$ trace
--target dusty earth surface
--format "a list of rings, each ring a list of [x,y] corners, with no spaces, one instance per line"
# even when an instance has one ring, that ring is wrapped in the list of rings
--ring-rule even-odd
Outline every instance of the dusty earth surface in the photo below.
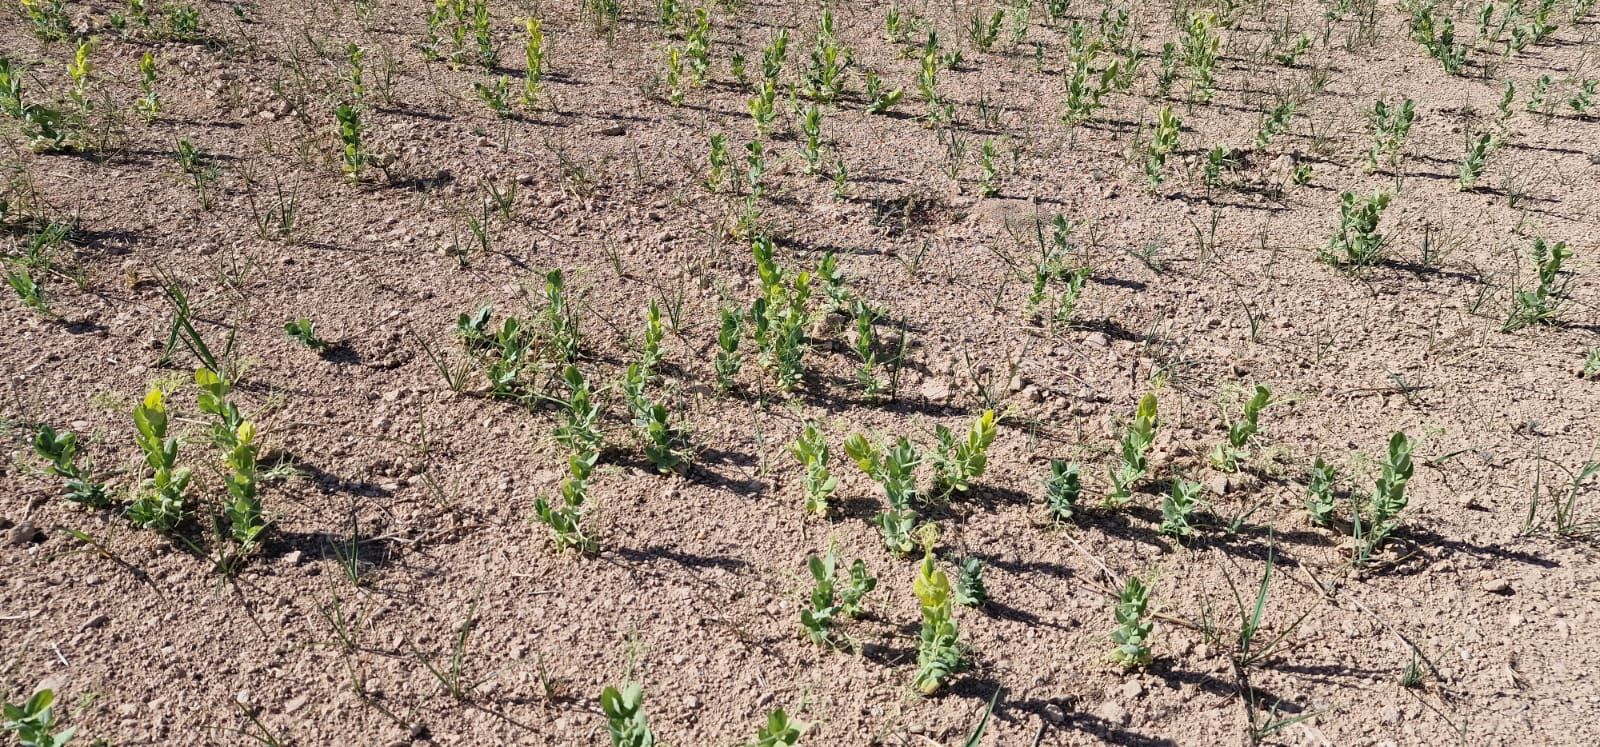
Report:
[[[35,153],[7,118],[7,269],[31,268],[50,311],[0,304],[3,438],[0,648],[9,702],[49,686],[82,744],[606,745],[602,687],[638,681],[655,735],[667,745],[744,745],[775,707],[806,724],[801,744],[962,745],[999,690],[980,744],[1583,744],[1600,722],[1600,567],[1594,563],[1594,493],[1569,481],[1594,456],[1600,385],[1581,373],[1596,336],[1600,121],[1571,103],[1596,71],[1599,24],[1582,4],[1553,3],[1554,32],[1516,52],[1478,34],[1477,5],[1444,6],[1469,54],[1454,76],[1410,37],[1409,12],[1388,3],[1156,4],[902,4],[919,25],[902,44],[885,38],[886,3],[835,4],[835,38],[854,53],[839,100],[820,103],[824,175],[808,176],[789,88],[804,81],[822,8],[753,0],[709,7],[709,79],[671,103],[666,48],[686,41],[653,4],[627,0],[610,23],[593,3],[492,1],[488,10],[501,70],[425,58],[425,3],[201,3],[197,34],[111,24],[119,5],[68,0],[69,38],[42,42],[17,6],[6,7],[0,49],[22,71],[26,101],[72,108],[68,67],[77,40],[95,35],[86,153]],[[748,236],[729,231],[744,189],[707,189],[709,136],[727,135],[731,183],[742,184],[762,47],[789,28],[757,220],[787,270],[813,269],[832,251],[849,293],[876,307],[884,377],[899,368],[893,399],[874,403],[857,385],[852,322],[826,318],[817,293],[803,383],[784,394],[751,351],[732,393],[713,386],[719,310],[760,295]],[[958,431],[989,406],[1001,415],[986,474],[925,517],[939,527],[939,562],[981,558],[990,601],[954,612],[972,666],[932,698],[912,693],[920,618],[912,583],[919,557],[891,554],[870,519],[884,496],[842,453],[847,435],[906,436],[930,450],[936,424]],[[567,464],[549,401],[497,399],[455,332],[456,317],[484,306],[538,320],[546,270],[564,269],[583,335],[577,366],[599,388],[607,447],[588,489],[596,554],[557,553],[533,503],[556,492]],[[218,573],[211,524],[223,501],[221,456],[207,438],[186,348],[165,356],[174,282],[192,299],[199,331],[238,377],[233,399],[258,426],[268,538],[230,574]],[[120,508],[92,511],[68,502],[29,444],[42,423],[73,431],[120,502],[149,475],[133,442],[132,410],[150,386],[167,388],[193,515],[170,536],[133,527]],[[1349,525],[1312,526],[1305,513],[1307,469],[1318,456],[1343,468],[1343,491],[1366,496],[1394,431],[1418,441],[1401,528],[1365,568],[1354,567]],[[666,309],[661,376],[649,390],[691,434],[693,467],[661,475],[642,456],[617,384],[639,350],[648,302]],[[1092,41],[1112,34],[1121,8],[1145,57],[1131,83],[1075,128],[1062,123],[1073,23]],[[798,623],[812,586],[804,559],[831,546],[878,577],[862,618],[838,623],[837,647],[813,645]],[[1038,222],[1073,220],[1069,264],[1093,269],[1070,324],[1046,323],[1028,313]],[[1384,261],[1353,270],[1321,262],[1344,192],[1390,191]],[[1160,49],[1191,10],[1220,13],[1214,99],[1191,103],[1188,67],[1162,97]],[[1137,400],[1155,391],[1162,412],[1148,476],[1127,508],[1095,510]],[[1570,244],[1559,323],[1502,332],[1516,292],[1534,287],[1533,239]],[[1110,661],[1113,593],[1130,574],[1151,582],[1152,664],[1126,671]],[[786,448],[809,420],[826,433],[839,483],[828,518],[806,518],[800,469]],[[346,44],[364,47],[363,145],[378,161],[358,185],[342,176],[333,109],[353,101]],[[1217,473],[1206,458],[1256,383],[1274,392],[1238,474]],[[1372,102],[1417,102],[1403,160],[1366,171]],[[1083,464],[1083,507],[1069,522],[1050,521],[1040,487],[1055,458]],[[927,28],[962,59],[937,74],[950,121],[930,123],[916,83]],[[1205,486],[1191,539],[1160,535],[1162,493],[1180,476]],[[536,107],[520,107],[525,16],[542,18],[548,53]],[[1183,120],[1162,184],[1147,185],[1143,152],[1164,105]],[[182,138],[217,169],[205,207],[172,153]],[[148,122],[134,110],[142,54],[153,53],[161,110]],[[1457,184],[1466,141],[1497,134],[1483,174],[1469,190]],[[1254,652],[1237,635],[1271,557],[1272,578]],[[866,112],[865,71],[907,93],[885,116]],[[285,336],[283,323],[305,316],[334,347],[321,354]],[[1282,135],[1255,142],[1264,114],[1285,98],[1299,102]],[[499,118],[473,90],[506,75],[512,116]],[[1236,166],[1208,188],[1202,167],[1213,146],[1231,148]],[[987,52],[967,32],[998,7],[1006,17]],[[76,227],[31,259],[27,248],[51,220]],[[1528,111],[1530,92],[1548,74],[1548,113]],[[559,395],[544,354],[530,387]],[[485,208],[489,186],[516,194],[504,213]],[[280,236],[271,213],[294,201],[293,230]],[[983,143],[991,142],[994,194],[984,196]],[[1303,31],[1310,46],[1289,65],[1279,59]],[[1516,88],[1508,119],[1495,111],[1506,80]],[[1126,56],[1107,43],[1093,70]]]

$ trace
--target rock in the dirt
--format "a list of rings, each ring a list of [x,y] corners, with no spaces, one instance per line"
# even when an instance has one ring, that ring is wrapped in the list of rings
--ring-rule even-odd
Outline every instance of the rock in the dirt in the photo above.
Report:
[[[23,522],[11,528],[6,534],[7,543],[14,546],[19,546],[41,542],[45,539],[44,532],[29,522]]]
[[[1482,587],[1486,592],[1498,594],[1508,594],[1512,592],[1512,588],[1508,580],[1500,577],[1496,577],[1484,581]]]
[[[1045,706],[1043,710],[1044,718],[1052,724],[1062,724],[1065,720],[1065,714],[1062,708],[1053,702]]]
[[[1206,485],[1208,490],[1212,493],[1219,496],[1227,495],[1232,486],[1230,479],[1227,475],[1217,474],[1208,479]]]
[[[922,396],[931,402],[940,403],[948,401],[951,395],[950,385],[942,379],[937,377],[927,379],[922,386]]]
[[[1130,722],[1130,715],[1124,707],[1114,701],[1106,700],[1096,710],[1095,715],[1109,724],[1124,726]]]

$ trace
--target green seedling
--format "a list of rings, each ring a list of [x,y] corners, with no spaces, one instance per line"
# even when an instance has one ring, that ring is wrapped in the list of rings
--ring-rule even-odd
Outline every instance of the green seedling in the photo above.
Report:
[[[992,14],[986,17],[981,11],[974,11],[973,15],[969,17],[967,26],[968,38],[978,50],[986,52],[990,50],[998,39],[1004,17],[1004,12],[997,8]]]
[[[233,433],[231,443],[225,446],[224,463],[227,469],[224,480],[230,500],[225,509],[229,535],[239,546],[238,558],[247,555],[258,545],[268,525],[258,493],[256,427],[247,420],[240,423]]]
[[[535,517],[551,530],[553,541],[558,552],[573,549],[585,554],[597,552],[599,542],[584,528],[584,516],[586,512],[587,486],[598,458],[598,452],[590,451],[572,455],[568,460],[569,475],[561,485],[559,502],[554,504],[542,497],[535,500]]]
[[[365,72],[364,60],[366,55],[366,49],[354,43],[346,45],[346,58],[349,68],[347,75],[350,86],[351,100],[359,104],[365,101],[366,97]]]
[[[822,136],[821,131],[822,117],[821,110],[813,104],[806,109],[802,123],[802,133],[804,137],[801,153],[806,162],[805,174],[809,176],[818,174],[822,160],[821,147]]]
[[[1148,471],[1148,453],[1153,443],[1158,422],[1157,401],[1154,393],[1147,393],[1142,398],[1136,410],[1134,419],[1123,434],[1120,450],[1120,464],[1109,473],[1113,488],[1103,501],[1105,507],[1116,507],[1125,505],[1132,500],[1132,489],[1137,482],[1145,477]]]
[[[154,121],[161,111],[161,102],[159,94],[156,88],[157,80],[157,73],[154,54],[146,51],[141,58],[139,64],[141,97],[135,102],[135,109],[144,118],[147,123]]]
[[[1566,290],[1573,276],[1563,272],[1563,265],[1572,255],[1572,251],[1565,242],[1548,243],[1541,237],[1535,239],[1532,253],[1536,269],[1537,283],[1531,290],[1517,291],[1513,296],[1513,307],[1501,330],[1509,332],[1537,324],[1555,324],[1559,322],[1562,311],[1569,300]]]
[[[864,397],[869,401],[879,401],[883,384],[876,371],[879,364],[876,348],[877,340],[874,326],[877,316],[865,302],[858,299],[853,303],[853,313],[856,327],[853,348],[861,363],[857,370],[857,382],[862,388]]]
[[[870,442],[861,434],[853,434],[845,441],[845,452],[863,472],[883,486],[887,507],[875,516],[874,522],[879,526],[886,548],[903,556],[916,548],[912,532],[916,529],[918,518],[913,506],[923,501],[917,489],[914,472],[920,461],[916,447],[903,437],[887,448]]]
[[[185,139],[178,139],[174,155],[182,172],[189,178],[196,192],[199,204],[202,210],[209,210],[211,206],[211,191],[220,174],[220,169],[211,157],[199,151],[192,143]]]
[[[757,236],[760,222],[760,200],[764,193],[763,177],[766,169],[766,162],[764,156],[764,149],[760,141],[751,141],[746,143],[746,192],[744,200],[743,211],[739,217],[734,233],[739,236]]]
[[[1053,521],[1063,522],[1071,519],[1076,512],[1082,490],[1079,466],[1061,459],[1052,459],[1050,463],[1050,475],[1044,480],[1045,501],[1048,514]]]
[[[1237,472],[1240,460],[1248,443],[1258,432],[1260,412],[1270,404],[1270,392],[1266,386],[1257,385],[1251,398],[1245,403],[1241,419],[1229,425],[1227,442],[1216,446],[1211,450],[1210,459],[1213,467],[1224,472]]]
[[[1483,133],[1474,138],[1469,138],[1467,151],[1458,169],[1458,188],[1463,191],[1471,189],[1483,173],[1486,167],[1488,157],[1498,146],[1498,142],[1494,135],[1487,133]]]
[[[76,116],[64,111],[37,104],[25,103],[22,89],[22,72],[13,68],[11,59],[0,55],[0,110],[18,123],[21,132],[31,149],[37,152],[50,153],[77,149],[81,143],[74,133],[80,129]]]
[[[864,560],[858,559],[851,565],[848,585],[842,589],[837,586],[836,578],[837,556],[831,549],[825,556],[810,555],[807,560],[808,568],[814,580],[814,586],[810,595],[811,609],[801,610],[801,623],[809,638],[817,645],[832,645],[832,627],[836,616],[857,617],[862,613],[862,598],[876,586],[876,579],[867,572]]]
[[[133,416],[137,432],[135,437],[136,443],[144,455],[146,464],[152,471],[152,475],[143,481],[135,491],[135,497],[128,509],[129,518],[136,526],[168,533],[183,520],[186,510],[186,493],[191,474],[189,470],[177,468],[178,438],[168,436],[168,417],[162,389],[152,388],[141,404],[134,409]]]
[[[1536,79],[1525,107],[1526,112],[1550,116],[1552,104],[1548,98],[1549,89],[1553,81],[1551,75],[1545,74]]]
[[[24,305],[42,314],[48,314],[50,310],[42,289],[35,280],[30,270],[23,266],[6,272],[6,281],[10,285]]]
[[[521,102],[525,108],[531,109],[535,106],[540,92],[545,71],[545,63],[546,47],[541,18],[526,18],[524,24],[527,38],[525,42],[525,69]]]
[[[1153,659],[1148,643],[1154,624],[1146,618],[1150,588],[1138,576],[1128,576],[1113,611],[1116,626],[1110,637],[1115,646],[1111,654],[1112,660],[1127,670],[1149,665]]]
[[[300,317],[285,323],[284,327],[286,335],[290,338],[311,349],[320,352],[330,348],[331,344],[317,335],[315,323],[306,317]]]
[[[487,83],[480,81],[473,81],[473,92],[498,118],[509,118],[512,114],[510,99],[510,82],[508,76],[502,75],[491,80]]]
[[[343,104],[335,109],[336,134],[342,145],[342,172],[352,182],[360,182],[369,158],[363,144],[363,135],[360,111],[355,107],[347,104]]]
[[[968,649],[959,639],[959,629],[953,617],[952,590],[947,575],[937,568],[930,541],[924,545],[924,557],[914,581],[914,590],[920,604],[922,616],[918,650],[918,667],[912,686],[925,696],[934,694],[968,666]]]
[[[1210,12],[1191,12],[1181,30],[1181,44],[1184,62],[1189,71],[1191,100],[1208,103],[1214,94],[1214,68],[1219,55],[1220,40],[1215,30],[1217,16]]]
[[[713,363],[719,390],[726,392],[732,390],[735,384],[735,380],[743,365],[743,358],[739,351],[739,343],[742,331],[742,315],[734,310],[723,308],[721,314],[718,337],[718,349]]]
[[[828,514],[828,500],[837,487],[838,479],[830,474],[828,467],[829,449],[824,435],[814,422],[806,424],[797,440],[790,445],[790,452],[804,468],[803,483],[805,491],[805,511],[807,515],[822,518]]]
[[[1200,494],[1202,487],[1200,483],[1181,479],[1174,480],[1171,493],[1163,499],[1161,506],[1162,520],[1159,529],[1161,534],[1181,539],[1191,536],[1194,532],[1190,522],[1192,514],[1201,504]]]
[[[544,286],[545,306],[543,317],[549,337],[548,344],[551,352],[557,360],[570,363],[576,360],[580,351],[581,337],[578,314],[567,298],[564,274],[559,268],[546,273]]]
[[[554,439],[572,454],[582,454],[600,451],[603,447],[603,436],[596,428],[603,409],[593,402],[591,389],[579,370],[575,366],[569,365],[562,370],[562,379],[568,392],[565,400],[556,400],[562,410],[562,420],[555,428]]]
[[[1310,37],[1304,33],[1300,33],[1292,44],[1285,50],[1274,55],[1274,59],[1280,64],[1286,67],[1295,67],[1300,56],[1304,54],[1309,48],[1311,43]]]
[[[647,308],[646,321],[641,356],[639,364],[647,380],[654,378],[656,368],[662,363],[662,355],[660,347],[665,335],[658,304],[652,300]]]
[[[1586,355],[1585,360],[1580,370],[1580,378],[1592,380],[1600,376],[1600,346],[1589,350]]]
[[[1159,115],[1158,121],[1151,140],[1146,149],[1145,172],[1150,189],[1156,190],[1165,179],[1164,169],[1167,158],[1176,148],[1181,127],[1181,122],[1169,106],[1163,108]]]
[[[970,489],[971,482],[983,474],[987,465],[987,452],[996,437],[995,416],[993,410],[986,410],[971,424],[964,440],[958,443],[953,433],[943,425],[936,426],[937,450],[933,459],[935,474],[935,488],[941,496],[947,497]]]
[[[66,431],[58,432],[48,425],[42,425],[32,441],[33,452],[50,463],[46,470],[51,474],[66,479],[65,498],[93,509],[109,508],[112,503],[104,483],[94,480],[92,462],[86,457],[80,458],[81,454],[76,434]]]
[[[688,440],[687,435],[679,428],[671,425],[668,411],[665,406],[650,401],[644,393],[646,379],[638,363],[629,365],[625,375],[624,388],[629,399],[633,427],[642,442],[644,455],[661,473],[681,473],[687,469],[690,455],[684,447]]]
[[[882,81],[876,74],[869,71],[866,75],[865,82],[865,92],[867,102],[866,111],[871,114],[886,114],[903,98],[903,89],[885,90]]]
[[[710,22],[709,11],[705,6],[695,8],[693,22],[685,26],[685,45],[683,55],[688,64],[692,84],[697,87],[703,86],[710,67]]]
[[[1364,267],[1378,262],[1382,257],[1387,246],[1387,238],[1378,231],[1378,224],[1391,199],[1391,195],[1381,191],[1368,198],[1360,198],[1348,191],[1340,195],[1340,223],[1338,231],[1332,236],[1322,255],[1324,261],[1350,268]]]
[[[1578,89],[1568,101],[1568,105],[1579,118],[1586,118],[1594,100],[1597,90],[1600,85],[1600,80],[1594,79],[1586,79],[1581,82]]]
[[[810,55],[812,63],[806,72],[805,94],[811,98],[829,102],[837,100],[842,93],[847,70],[852,64],[853,55],[850,49],[842,44],[835,31],[832,9],[824,6],[817,31],[815,43]]]
[[[967,607],[976,608],[981,606],[989,599],[983,580],[983,564],[980,558],[974,556],[963,559],[957,566],[957,579],[954,588],[954,602]]]
[[[765,725],[758,729],[755,741],[750,743],[748,747],[797,747],[801,735],[805,725],[791,721],[784,709],[776,709],[768,714]]]
[[[1331,526],[1336,503],[1336,488],[1338,477],[1337,468],[1318,457],[1310,470],[1307,486],[1307,516],[1313,524],[1324,527]]]
[[[607,721],[607,731],[611,739],[612,747],[655,747],[655,738],[649,727],[647,717],[643,709],[643,698],[642,687],[636,683],[629,683],[620,691],[614,687],[605,687],[600,698],[600,707]]]
[[[919,58],[919,72],[917,80],[918,92],[922,99],[930,105],[930,109],[937,105],[940,99],[937,90],[939,64],[940,63],[937,36],[935,32],[930,31],[925,45]]]
[[[1239,161],[1232,149],[1226,146],[1215,146],[1206,153],[1205,161],[1202,167],[1202,179],[1208,188],[1215,188],[1223,186],[1225,175],[1232,174],[1239,166]]]
[[[708,189],[714,192],[721,191],[723,183],[728,183],[732,188],[734,179],[732,173],[731,162],[727,148],[727,137],[720,133],[709,136],[710,150],[708,158],[709,166],[705,183]]]
[[[982,144],[980,152],[980,162],[981,176],[979,186],[979,194],[983,197],[991,197],[999,194],[998,177],[998,169],[996,165],[997,151],[993,139],[985,139]]]
[[[752,244],[763,295],[753,303],[751,311],[752,334],[760,350],[762,364],[773,370],[779,388],[786,392],[794,390],[803,380],[805,374],[803,359],[810,348],[807,330],[810,319],[808,304],[810,298],[812,274],[802,271],[790,277],[773,258],[774,247],[770,238],[761,235]]]
[[[50,688],[43,688],[34,693],[29,699],[20,705],[7,702],[0,711],[5,720],[0,725],[0,731],[11,732],[15,734],[21,747],[63,747],[73,740],[77,728],[71,728],[57,732],[53,709],[54,693]]]
[[[1407,97],[1398,106],[1392,106],[1381,100],[1375,101],[1372,109],[1369,114],[1374,131],[1374,143],[1367,155],[1367,167],[1368,172],[1377,170],[1379,158],[1384,158],[1392,169],[1397,167],[1403,145],[1415,117],[1415,101]]]
[[[1287,131],[1291,120],[1297,108],[1295,100],[1283,100],[1278,103],[1269,111],[1263,117],[1256,136],[1255,146],[1259,151],[1267,148],[1271,139]]]
[[[1355,542],[1355,561],[1357,565],[1365,565],[1372,555],[1400,526],[1399,514],[1406,508],[1408,500],[1404,490],[1413,472],[1412,453],[1416,445],[1401,432],[1396,432],[1390,440],[1380,476],[1376,482],[1374,491],[1368,498],[1364,506],[1358,506],[1352,513],[1352,529]]]

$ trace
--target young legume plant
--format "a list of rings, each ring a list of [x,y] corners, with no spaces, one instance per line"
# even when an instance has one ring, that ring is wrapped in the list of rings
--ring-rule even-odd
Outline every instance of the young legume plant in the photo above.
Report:
[[[1338,230],[1330,239],[1322,254],[1324,261],[1348,268],[1358,268],[1372,265],[1381,259],[1387,246],[1387,238],[1378,231],[1378,224],[1391,199],[1390,194],[1381,191],[1369,198],[1361,198],[1350,192],[1343,192],[1340,197],[1340,224]]]
[[[58,432],[50,425],[42,425],[36,434],[32,444],[35,453],[50,463],[46,470],[51,474],[65,479],[65,498],[93,509],[108,508],[112,503],[104,483],[93,479],[92,462],[86,457],[81,456],[77,435],[67,431]]]
[[[1052,459],[1050,463],[1050,474],[1044,482],[1046,508],[1051,519],[1056,522],[1063,522],[1071,519],[1076,512],[1082,490],[1079,465],[1060,459]]]
[[[1337,468],[1318,457],[1310,470],[1307,488],[1307,516],[1313,524],[1326,527],[1331,526],[1336,505],[1336,489],[1338,478]]]
[[[935,488],[942,497],[969,490],[972,481],[983,474],[987,465],[987,452],[997,433],[994,422],[995,416],[993,410],[986,410],[971,424],[964,440],[957,442],[951,430],[942,425],[936,426],[937,449],[933,461],[935,472]]]
[[[177,438],[168,436],[168,417],[163,390],[153,387],[133,413],[136,430],[135,440],[152,472],[135,490],[135,496],[128,509],[128,517],[137,526],[164,532],[171,532],[187,515],[187,489],[192,475],[188,469],[177,467],[179,443]]]
[[[1531,290],[1517,291],[1513,296],[1512,310],[1502,328],[1506,333],[1536,324],[1555,324],[1559,322],[1562,309],[1568,300],[1566,290],[1572,276],[1564,273],[1563,266],[1566,260],[1572,256],[1572,251],[1565,242],[1548,243],[1542,237],[1535,239],[1532,253],[1536,269],[1537,282]]]
[[[1259,415],[1270,403],[1270,390],[1265,386],[1257,385],[1251,398],[1245,403],[1241,419],[1229,425],[1227,442],[1213,448],[1210,455],[1210,461],[1216,469],[1226,472],[1238,472],[1239,462],[1249,441],[1256,435],[1259,427]]]
[[[827,515],[829,498],[837,487],[838,479],[830,474],[828,467],[829,449],[824,435],[813,421],[806,424],[797,440],[790,445],[790,451],[801,464],[804,470],[803,483],[805,490],[805,511],[808,516],[821,518]]]
[[[1416,445],[1402,432],[1397,432],[1390,439],[1381,473],[1371,494],[1363,505],[1355,506],[1352,512],[1352,531],[1355,544],[1355,564],[1366,565],[1372,555],[1400,526],[1399,514],[1407,507],[1406,486],[1413,473],[1412,454]]]
[[[558,552],[571,548],[583,553],[592,553],[598,550],[598,540],[584,528],[584,516],[586,512],[588,482],[598,458],[597,452],[590,451],[572,455],[568,460],[569,475],[563,482],[560,489],[561,495],[558,503],[552,503],[543,497],[536,499],[535,512],[537,519],[551,530],[553,541]]]
[[[864,560],[857,559],[850,568],[847,584],[841,588],[837,579],[838,556],[831,550],[824,556],[810,555],[806,563],[814,582],[810,597],[810,608],[802,610],[800,616],[801,625],[813,643],[820,645],[832,645],[832,629],[836,616],[857,617],[862,613],[862,598],[876,586],[876,579],[867,571]]]
[[[968,649],[959,639],[959,629],[953,618],[952,589],[947,575],[938,568],[932,550],[931,541],[924,545],[924,557],[914,582],[914,590],[921,606],[922,622],[919,638],[917,671],[913,683],[915,689],[925,695],[932,695],[968,666]]]
[[[1154,393],[1147,393],[1142,398],[1136,410],[1134,419],[1124,432],[1120,450],[1120,464],[1109,473],[1113,489],[1105,498],[1104,505],[1110,508],[1125,505],[1132,500],[1132,487],[1148,473],[1148,453],[1153,443],[1158,422],[1157,401]]]
[[[642,686],[636,683],[629,683],[619,690],[615,687],[606,687],[600,697],[601,710],[607,721],[607,730],[613,747],[654,747],[656,740],[648,724],[648,720],[643,708]]]
[[[1144,581],[1136,576],[1128,576],[1113,611],[1116,627],[1110,635],[1111,640],[1115,645],[1111,653],[1112,660],[1125,669],[1132,669],[1149,665],[1153,658],[1148,643],[1154,624],[1146,618],[1150,589]]]
[[[1173,481],[1171,493],[1164,497],[1161,505],[1162,521],[1159,528],[1161,534],[1183,539],[1193,535],[1193,530],[1190,521],[1192,515],[1202,502],[1199,496],[1202,487],[1200,483],[1179,478]]]
[[[902,436],[887,448],[870,442],[861,434],[853,434],[845,442],[845,452],[865,474],[881,484],[885,493],[886,507],[875,516],[874,520],[880,528],[885,546],[892,551],[902,555],[909,553],[915,548],[914,532],[918,517],[913,507],[923,501],[916,485],[915,469],[920,463],[920,457],[915,446]]]

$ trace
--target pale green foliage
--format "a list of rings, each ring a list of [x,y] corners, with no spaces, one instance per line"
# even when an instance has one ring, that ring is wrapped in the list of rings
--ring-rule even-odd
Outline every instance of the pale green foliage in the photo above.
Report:
[[[790,452],[804,468],[803,483],[805,490],[805,509],[808,516],[825,517],[828,511],[828,499],[837,487],[838,479],[830,474],[828,467],[829,449],[824,435],[814,422],[806,424],[797,440],[790,445]]]
[[[1153,660],[1148,641],[1155,624],[1145,618],[1150,590],[1143,580],[1135,576],[1128,576],[1113,611],[1116,626],[1110,637],[1115,646],[1111,655],[1113,660],[1127,670],[1147,665]]]
[[[1124,505],[1132,499],[1132,487],[1148,473],[1148,452],[1153,444],[1158,421],[1157,401],[1154,393],[1146,393],[1140,401],[1133,420],[1124,432],[1120,449],[1120,464],[1109,474],[1114,489],[1104,500],[1105,505],[1112,507]]]
[[[953,618],[952,590],[947,575],[939,570],[929,542],[914,582],[914,590],[921,606],[922,622],[919,637],[917,672],[912,686],[923,695],[932,695],[968,666],[966,646],[960,642],[958,626]]]
[[[607,731],[611,739],[612,747],[655,747],[655,738],[649,727],[647,717],[643,709],[643,698],[642,687],[636,683],[629,683],[620,691],[615,687],[604,688],[600,700],[601,710],[607,721]]]

